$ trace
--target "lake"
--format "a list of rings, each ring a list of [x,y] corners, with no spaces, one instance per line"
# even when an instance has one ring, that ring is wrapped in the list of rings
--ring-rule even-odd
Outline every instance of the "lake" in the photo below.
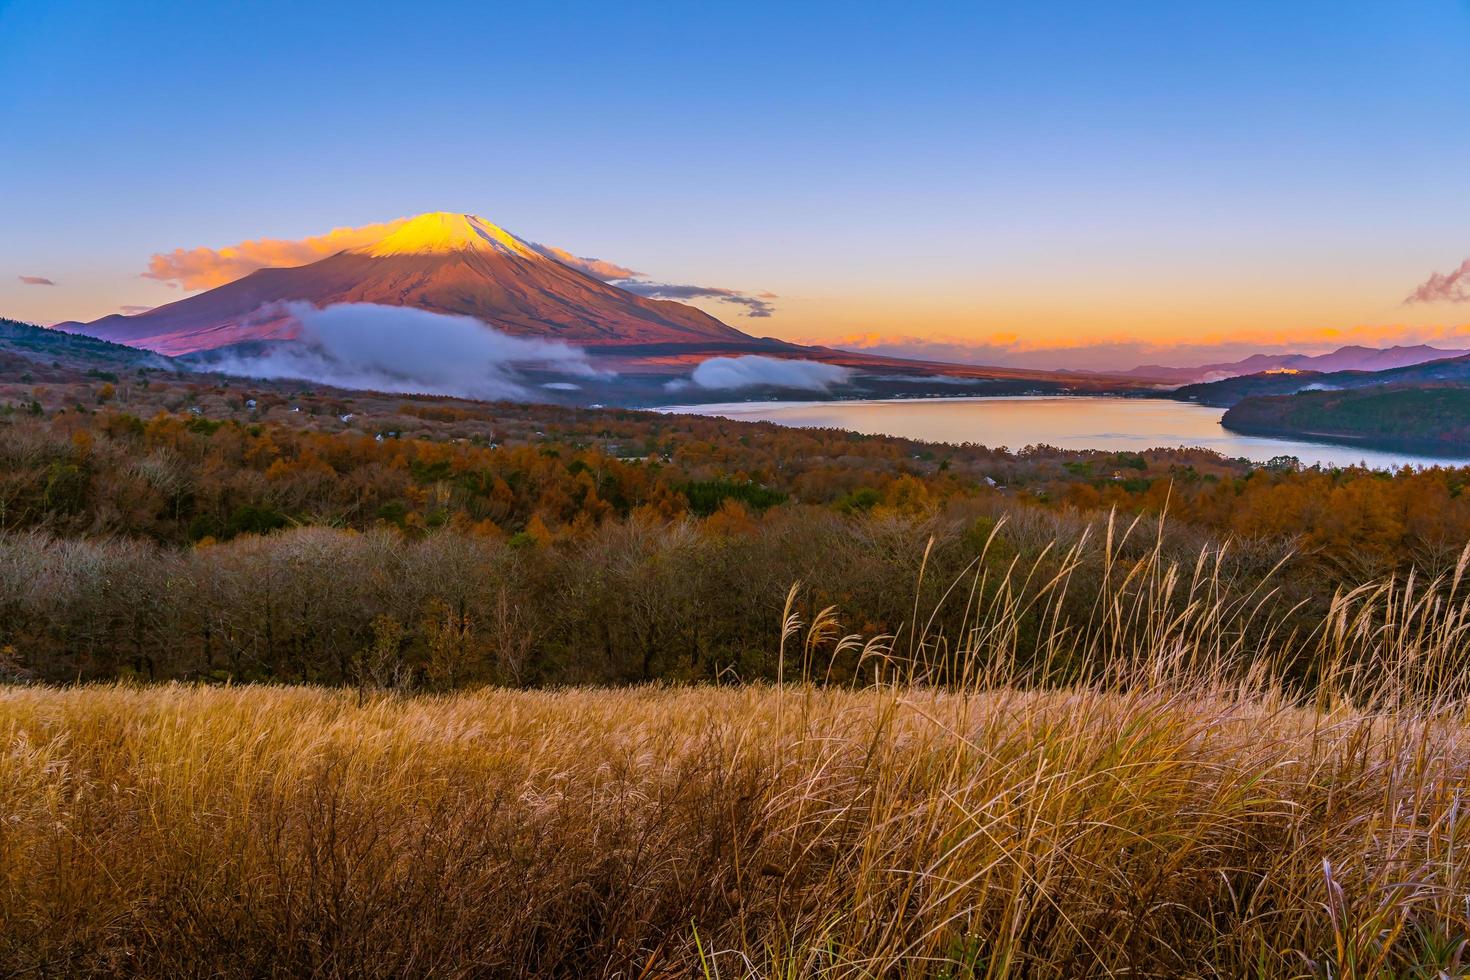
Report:
[[[1307,465],[1346,466],[1361,463],[1377,468],[1470,463],[1470,457],[1436,457],[1306,441],[1235,434],[1220,426],[1223,409],[1164,399],[1097,397],[1016,396],[1012,397],[800,402],[745,402],[661,407],[660,411],[720,416],[735,420],[766,421],[797,427],[833,427],[865,433],[953,443],[970,442],[1015,450],[1032,444],[1047,444],[1061,448],[1136,451],[1164,447],[1199,447],[1262,462],[1276,456],[1295,456]]]

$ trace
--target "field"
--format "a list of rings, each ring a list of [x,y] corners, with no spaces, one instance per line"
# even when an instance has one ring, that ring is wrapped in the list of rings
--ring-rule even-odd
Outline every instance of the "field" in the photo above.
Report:
[[[1319,470],[1170,448],[1135,455],[949,445],[686,417],[340,392],[58,362],[0,390],[0,897],[0,975],[183,977],[1243,977],[1366,978],[1462,976],[1470,932],[1470,862],[1465,849],[1470,714],[1470,470]]]
[[[791,684],[397,694],[369,687],[118,685],[0,688],[0,969],[17,974],[174,976],[1065,977],[1093,976],[1374,977],[1461,975],[1467,920],[1465,648],[1464,557],[1453,578],[1430,583],[1379,582],[1339,596],[1305,642],[1311,665],[1279,663],[1276,622],[1254,623],[1250,598],[1232,608],[1206,554],[1190,569],[1154,553],[1123,563],[1110,534],[1086,623],[1059,620],[1069,572],[1028,593],[981,570],[966,582],[968,631],[954,643],[921,630],[911,638],[844,636],[831,609],[804,619],[792,601],[771,647]],[[825,667],[847,654],[872,662],[871,683],[832,684]],[[1054,625],[1022,647],[1023,604]]]
[[[4,696],[3,962],[7,970],[55,975],[588,976],[1434,976],[1459,964],[1466,932],[1463,787],[1470,751],[1462,718],[1312,709],[1226,691],[1031,692],[1003,689],[969,697],[914,691],[645,690],[483,693],[359,702],[350,692],[281,688],[10,690]]]

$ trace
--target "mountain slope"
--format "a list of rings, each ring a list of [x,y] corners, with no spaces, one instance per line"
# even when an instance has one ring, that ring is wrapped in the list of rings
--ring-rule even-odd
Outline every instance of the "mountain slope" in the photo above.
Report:
[[[95,376],[144,369],[175,371],[180,369],[168,358],[151,352],[90,337],[70,334],[23,322],[0,317],[0,378],[11,380],[27,375],[42,381],[70,381],[89,371]]]
[[[282,307],[290,302],[307,302],[319,307],[342,303],[369,303],[415,307],[441,313],[472,316],[508,334],[559,339],[582,346],[760,344],[756,339],[691,306],[641,297],[564,265],[524,240],[476,216],[437,212],[412,218],[380,241],[299,267],[260,269],[236,281],[135,316],[112,315],[87,324],[66,322],[56,328],[174,355],[213,349],[243,342],[294,337],[296,324]]]

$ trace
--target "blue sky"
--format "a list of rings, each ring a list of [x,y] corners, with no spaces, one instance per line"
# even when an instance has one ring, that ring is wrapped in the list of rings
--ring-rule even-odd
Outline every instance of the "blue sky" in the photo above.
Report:
[[[47,322],[169,301],[180,293],[139,275],[155,252],[268,237],[295,238],[433,209],[473,211],[535,240],[625,264],[663,280],[778,293],[775,316],[758,322],[719,312],[743,328],[788,337],[946,338],[988,347],[1322,338],[1455,331],[1470,320],[1466,303],[1400,303],[1421,281],[1470,257],[1470,6],[1463,2],[840,4],[417,4],[391,11],[360,4],[124,4],[0,1],[0,314]]]

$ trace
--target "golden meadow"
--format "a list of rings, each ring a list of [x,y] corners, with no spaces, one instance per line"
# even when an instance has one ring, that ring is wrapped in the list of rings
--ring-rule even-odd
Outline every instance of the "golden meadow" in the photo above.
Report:
[[[996,559],[1001,521],[963,572],[935,584],[926,559],[918,579],[940,589],[939,603],[913,606],[905,629],[878,637],[845,629],[840,608],[807,608],[796,586],[768,645],[782,683],[412,692],[366,651],[354,686],[9,686],[0,696],[0,970],[39,976],[1162,977],[1430,977],[1463,975],[1470,908],[1466,773],[1467,558],[1434,582],[1404,576],[1344,589],[1312,616],[1281,602],[1273,575],[1244,590],[1226,581],[1224,548],[1179,561],[1158,532],[1108,525],[1030,561]],[[933,627],[939,607],[958,607],[960,629]]]

